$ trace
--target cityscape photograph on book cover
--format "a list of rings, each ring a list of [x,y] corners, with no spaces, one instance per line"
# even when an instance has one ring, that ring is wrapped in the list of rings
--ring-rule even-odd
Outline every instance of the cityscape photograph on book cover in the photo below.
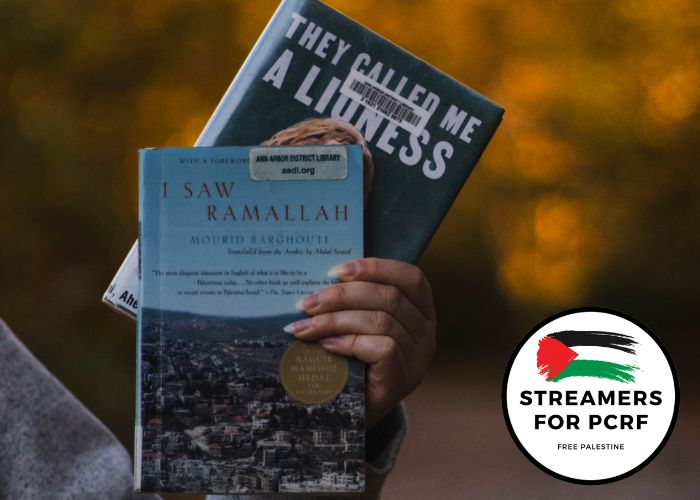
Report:
[[[501,121],[503,111],[501,107],[416,57],[317,0],[284,0],[271,19],[204,128],[195,146],[319,143],[318,137],[310,130],[292,141],[284,131],[293,131],[309,120],[331,120],[357,130],[374,164],[374,176],[365,211],[365,255],[415,262],[424,250]],[[106,303],[135,317],[139,302],[135,255],[138,251],[135,245],[103,297]]]
[[[144,309],[142,323],[142,420],[141,491],[178,491],[220,493],[247,492],[361,492],[364,485],[364,400],[363,367],[361,363],[352,363],[348,384],[336,398],[326,403],[304,407],[289,397],[279,379],[279,364],[288,341],[281,332],[283,326],[297,319],[298,315],[246,318],[217,317]]]
[[[140,153],[141,301],[138,320],[137,414],[135,456],[135,488],[142,491],[229,493],[313,492],[360,492],[364,490],[364,365],[358,360],[327,353],[319,344],[296,341],[283,327],[305,316],[294,305],[311,292],[333,283],[326,273],[335,265],[363,255],[363,171],[370,168],[360,145],[331,145],[145,149]]]

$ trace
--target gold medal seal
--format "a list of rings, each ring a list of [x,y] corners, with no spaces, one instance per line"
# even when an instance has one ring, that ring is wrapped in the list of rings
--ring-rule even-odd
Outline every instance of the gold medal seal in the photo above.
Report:
[[[282,356],[280,363],[280,380],[288,395],[298,401],[305,404],[321,404],[333,400],[342,390],[347,383],[349,368],[345,357],[328,352],[318,342],[305,342],[296,340],[291,343]]]

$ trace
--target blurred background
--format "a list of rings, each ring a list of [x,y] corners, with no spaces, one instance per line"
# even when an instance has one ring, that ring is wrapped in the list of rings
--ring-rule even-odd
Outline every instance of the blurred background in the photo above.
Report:
[[[420,262],[433,285],[439,316],[438,353],[427,381],[407,401],[411,426],[396,468],[385,489],[385,498],[588,497],[692,497],[700,458],[699,399],[696,373],[700,236],[699,114],[700,108],[700,5],[691,1],[471,1],[328,0],[330,4],[507,108],[503,124]],[[134,410],[135,323],[100,304],[100,298],[137,234],[137,148],[149,146],[187,146],[193,143],[277,4],[273,1],[50,0],[0,1],[0,315],[40,360],[132,450]],[[656,332],[675,359],[683,393],[679,422],[669,443],[653,463],[632,477],[604,488],[577,487],[548,477],[523,458],[506,431],[500,408],[500,387],[505,366],[518,341],[538,322],[561,309],[588,305],[610,307],[632,315]]]

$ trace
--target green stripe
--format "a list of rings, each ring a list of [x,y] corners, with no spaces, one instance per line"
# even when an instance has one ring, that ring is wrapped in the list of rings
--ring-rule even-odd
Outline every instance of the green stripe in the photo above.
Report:
[[[634,382],[635,378],[634,373],[638,368],[633,365],[628,365],[596,360],[573,360],[560,375],[550,381],[557,382],[565,378],[577,376],[585,376],[615,380],[625,383]]]

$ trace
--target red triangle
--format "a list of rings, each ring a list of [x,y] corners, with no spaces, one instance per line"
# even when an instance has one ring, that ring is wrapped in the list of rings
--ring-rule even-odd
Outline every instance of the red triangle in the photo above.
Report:
[[[560,341],[546,336],[539,341],[537,356],[537,364],[540,374],[546,374],[546,379],[551,380],[560,375],[565,369],[578,355],[575,351],[570,348]]]

